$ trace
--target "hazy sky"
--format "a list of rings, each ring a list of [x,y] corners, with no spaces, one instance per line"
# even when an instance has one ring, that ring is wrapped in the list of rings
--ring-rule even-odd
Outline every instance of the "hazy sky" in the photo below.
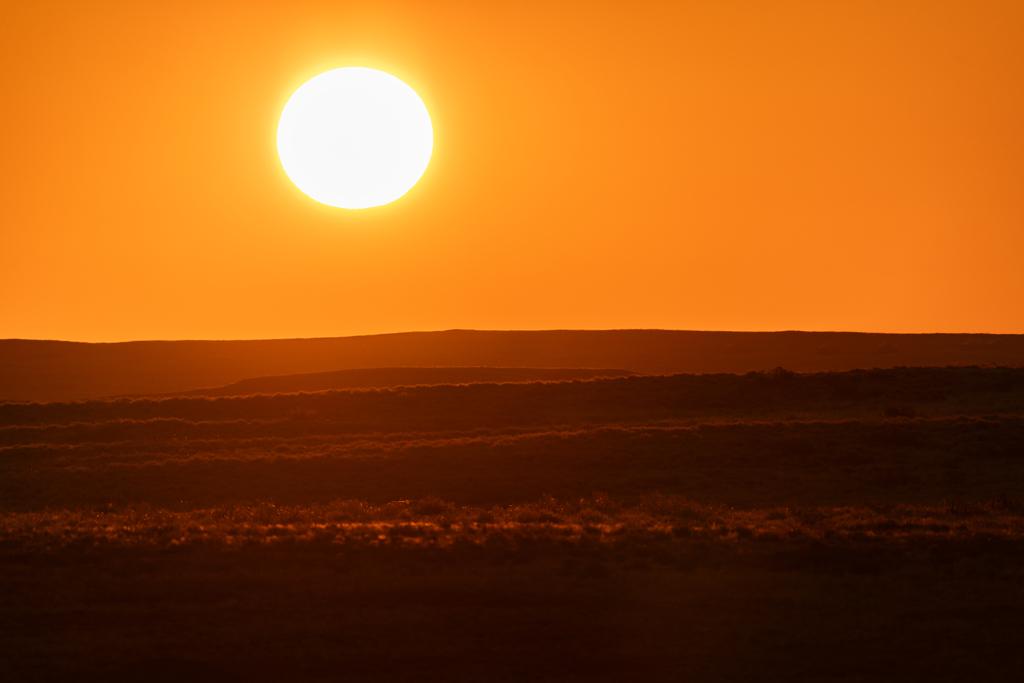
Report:
[[[80,339],[295,337],[443,328],[584,328],[809,329],[1024,332],[1024,2],[971,0],[616,2],[45,2],[6,4],[0,34],[0,117],[5,133],[0,165],[0,337]],[[321,71],[348,64],[387,69],[414,87],[429,107],[435,130],[434,158],[423,179],[405,198],[385,208],[352,213],[319,205],[290,185],[276,157],[275,128],[281,108],[294,88]]]

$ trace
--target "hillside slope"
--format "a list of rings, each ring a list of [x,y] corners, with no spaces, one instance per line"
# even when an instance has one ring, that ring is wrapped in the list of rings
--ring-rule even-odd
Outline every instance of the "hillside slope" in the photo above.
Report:
[[[150,341],[104,344],[0,339],[0,400],[72,400],[121,395],[162,394],[228,384],[253,377],[380,367],[453,367],[616,368],[652,374],[762,371],[780,366],[797,371],[838,371],[859,368],[909,366],[983,365],[1024,366],[1024,335],[928,334],[924,335],[809,332],[758,333],[642,330],[578,331],[478,331],[456,330],[317,339],[230,341]]]
[[[653,493],[677,494],[730,505],[840,504],[898,502],[938,504],[955,498],[1024,497],[1024,463],[1016,456],[1024,446],[1024,369],[949,368],[881,370],[815,374],[770,373],[627,378],[564,383],[482,384],[263,396],[0,405],[0,509],[38,509],[61,506],[139,503],[209,505],[263,501],[296,504],[355,498],[384,502],[432,495],[463,502],[509,503],[533,500],[545,494],[582,497],[596,491],[627,497]]]

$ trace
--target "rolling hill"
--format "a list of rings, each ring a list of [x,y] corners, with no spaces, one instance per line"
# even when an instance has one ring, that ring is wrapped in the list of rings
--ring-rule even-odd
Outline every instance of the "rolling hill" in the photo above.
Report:
[[[647,374],[746,372],[782,367],[803,372],[851,370],[857,368],[912,366],[983,365],[1024,366],[1024,335],[950,334],[879,334],[824,332],[724,332],[637,330],[578,331],[485,331],[453,330],[313,339],[226,341],[147,341],[98,344],[54,341],[0,340],[0,400],[17,401],[79,400],[109,396],[165,394],[225,385],[248,378],[362,368],[409,367],[616,368]]]

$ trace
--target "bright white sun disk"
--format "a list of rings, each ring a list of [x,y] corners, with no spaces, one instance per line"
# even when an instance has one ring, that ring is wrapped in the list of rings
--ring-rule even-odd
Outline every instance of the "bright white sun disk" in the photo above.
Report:
[[[277,135],[278,153],[286,174],[304,193],[323,204],[348,209],[361,209],[387,204],[401,197],[413,187],[427,168],[433,148],[433,129],[427,108],[414,90],[398,78],[382,71],[361,67],[346,67],[324,72],[301,85],[287,102],[280,118]]]

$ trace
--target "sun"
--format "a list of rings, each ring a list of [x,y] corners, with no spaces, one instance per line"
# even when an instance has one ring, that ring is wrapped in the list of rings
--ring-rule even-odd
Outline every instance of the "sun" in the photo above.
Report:
[[[433,148],[433,128],[426,106],[414,90],[400,79],[383,71],[362,67],[344,67],[321,73],[300,86],[291,96],[282,111],[277,130],[277,148],[284,171],[293,183],[308,196],[326,205],[347,209],[363,209],[388,204],[403,196],[416,184],[428,166]]]

